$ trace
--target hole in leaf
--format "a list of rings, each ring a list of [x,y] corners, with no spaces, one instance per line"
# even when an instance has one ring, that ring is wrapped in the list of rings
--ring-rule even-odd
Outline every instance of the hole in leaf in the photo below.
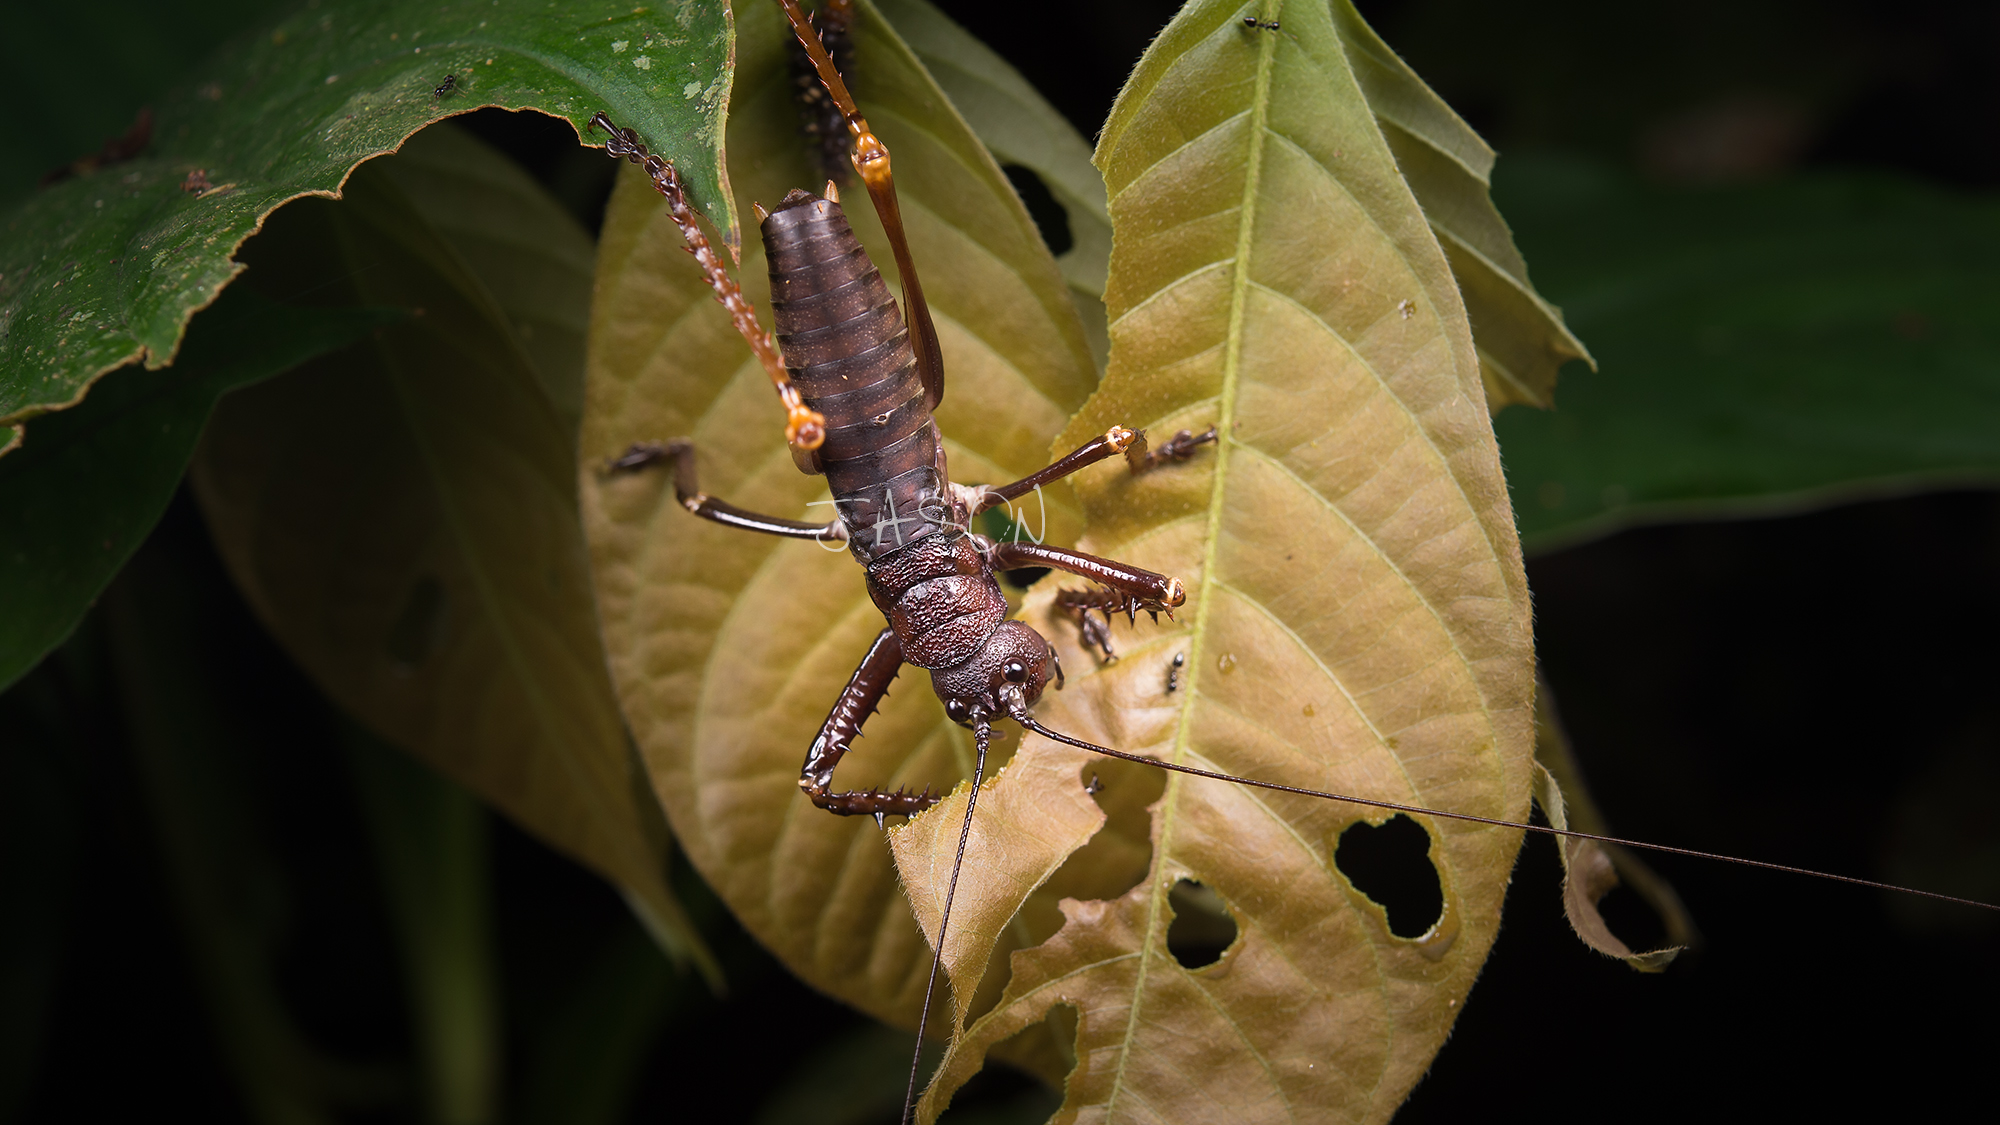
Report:
[[[1007,164],[1002,170],[1028,210],[1052,256],[1060,256],[1075,245],[1067,214],[1038,175],[1026,166]]]
[[[1411,818],[1399,814],[1378,827],[1359,821],[1341,833],[1334,857],[1336,865],[1355,888],[1385,909],[1391,934],[1404,938],[1418,938],[1432,928],[1442,915],[1444,905],[1439,877],[1428,856],[1431,841],[1427,832]]]
[[[1238,928],[1222,897],[1202,883],[1182,878],[1171,889],[1168,900],[1175,916],[1167,932],[1167,947],[1179,964],[1188,969],[1199,969],[1215,963],[1237,937]]]
[[[1083,900],[1116,900],[1145,879],[1152,862],[1150,806],[1161,798],[1166,782],[1166,771],[1139,764],[1106,759],[1085,764],[1076,782],[1083,787],[1095,777],[1099,787],[1093,798],[1107,814],[1106,825],[1066,861],[1024,904],[1018,919],[1025,932],[1024,946],[1041,943],[1063,926],[1063,917],[1057,904],[1065,897]]]
[[[952,1099],[952,1106],[939,1120],[947,1125],[955,1120],[1043,1121],[1052,1117],[1061,1106],[1064,1083],[1076,1064],[1077,1009],[1067,1004],[1057,1004],[1041,1019],[990,1048],[987,1060],[1006,1064],[998,1069],[989,1065]],[[1037,1084],[1021,1081],[1022,1072],[1038,1080]],[[965,1110],[960,1118],[953,1118],[952,1109]],[[984,1093],[986,1099],[975,1106],[975,1096]]]
[[[386,645],[388,654],[399,663],[412,668],[422,665],[435,647],[443,625],[446,594],[442,583],[435,575],[425,574],[417,579],[389,632]]]

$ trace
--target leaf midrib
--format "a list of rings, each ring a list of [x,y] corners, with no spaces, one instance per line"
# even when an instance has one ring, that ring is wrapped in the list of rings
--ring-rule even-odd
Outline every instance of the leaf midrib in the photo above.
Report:
[[[1189,752],[1194,705],[1200,697],[1204,650],[1215,587],[1223,507],[1226,495],[1241,359],[1242,330],[1249,284],[1249,266],[1258,208],[1263,156],[1267,138],[1271,74],[1280,37],[1275,35],[1256,35],[1258,51],[1237,238],[1231,269],[1229,324],[1226,330],[1222,387],[1218,397],[1217,440],[1196,613],[1192,630],[1186,701],[1183,705],[1170,761],[1181,764]],[[1160,878],[1172,853],[1182,778],[1172,773],[1161,804],[1159,840],[1141,947],[1145,952],[1136,971],[1123,1042],[1105,1106],[1106,1118],[1114,1117],[1133,1043],[1140,1026],[1148,974],[1165,941],[1161,917],[1168,896]]]

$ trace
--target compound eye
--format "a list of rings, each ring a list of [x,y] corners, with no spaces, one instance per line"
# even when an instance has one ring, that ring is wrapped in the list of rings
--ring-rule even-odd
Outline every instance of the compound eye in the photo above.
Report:
[[[963,700],[953,699],[946,702],[945,707],[948,718],[955,723],[964,723],[970,718],[970,708]]]
[[[1007,681],[1018,684],[1024,684],[1028,677],[1028,670],[1025,664],[1018,660],[1010,660],[1003,666],[1002,675]]]

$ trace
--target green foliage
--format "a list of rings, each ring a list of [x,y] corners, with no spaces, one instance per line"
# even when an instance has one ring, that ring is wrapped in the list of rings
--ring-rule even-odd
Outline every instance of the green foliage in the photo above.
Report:
[[[604,663],[575,497],[573,415],[582,375],[581,326],[560,316],[583,313],[590,258],[588,240],[538,186],[483,146],[447,128],[411,141],[405,153],[355,171],[340,205],[315,200],[282,213],[251,251],[251,282],[319,300],[412,309],[410,319],[369,341],[225,403],[210,426],[195,473],[196,488],[225,561],[266,624],[333,697],[374,730],[422,757],[625,889],[673,954],[716,969],[664,883],[669,843],[655,806],[633,787],[631,750]]]
[[[403,961],[428,1116],[440,1122],[480,1122],[496,1118],[500,1091],[500,1029],[487,813],[467,790],[446,782],[415,759],[355,728],[347,737],[349,758]]]
[[[600,107],[651,137],[683,166],[699,200],[712,200],[725,229],[734,223],[719,151],[730,55],[726,12],[688,6],[669,19],[605,5],[599,15],[568,5],[560,15],[519,0],[478,10],[478,18],[383,0],[322,11],[309,8],[212,56],[158,103],[149,145],[134,158],[69,178],[21,198],[0,223],[0,455],[27,440],[60,459],[80,433],[100,433],[103,423],[24,427],[28,418],[79,403],[95,379],[124,364],[162,368],[176,357],[191,315],[215,300],[243,265],[231,256],[277,207],[300,196],[333,194],[360,161],[395,149],[417,130],[452,111],[479,105],[531,106],[566,118],[580,130]],[[21,527],[54,537],[12,539],[15,574],[5,595],[33,608],[0,636],[0,685],[12,681],[62,637],[151,525],[186,464],[187,447],[227,378],[209,393],[152,394],[119,410],[129,429],[164,431],[144,447],[122,454],[125,477],[45,471],[31,490],[60,526]],[[232,368],[236,384],[273,374],[310,356],[314,342],[296,329],[261,369]],[[433,91],[448,73],[459,76],[458,88],[440,98]],[[117,504],[106,504],[106,479],[123,479]],[[96,555],[77,555],[77,541],[102,543]],[[178,434],[180,453],[164,448]]]
[[[1821,173],[1764,185],[1692,191],[1651,186],[1596,164],[1541,159],[1509,164],[1500,191],[1542,282],[1598,354],[1603,373],[1566,381],[1557,411],[1509,410],[1496,420],[1525,547],[1543,551],[1639,523],[1788,512],[1870,495],[2000,480],[2000,273],[2000,204],[1889,176]]]
[[[604,108],[628,126],[642,129],[684,167],[697,198],[710,202],[726,230],[734,227],[720,161],[721,121],[729,83],[728,16],[716,7],[687,6],[670,18],[607,3],[556,9],[523,0],[465,13],[390,0],[300,12],[213,58],[158,105],[152,143],[139,157],[66,180],[33,195],[8,216],[0,249],[0,425],[70,404],[103,372],[135,360],[155,368],[171,361],[190,315],[213,300],[239,268],[230,256],[274,208],[305,194],[331,194],[360,160],[391,151],[418,128],[469,105],[531,106],[568,119],[582,132],[592,113]],[[432,91],[452,75],[460,87],[440,97]]]

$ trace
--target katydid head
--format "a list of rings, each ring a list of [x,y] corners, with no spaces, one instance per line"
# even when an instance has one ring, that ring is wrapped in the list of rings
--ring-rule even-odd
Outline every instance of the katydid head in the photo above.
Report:
[[[970,658],[950,668],[932,670],[933,686],[951,720],[965,725],[979,719],[1009,716],[1037,702],[1050,679],[1061,675],[1053,647],[1032,627],[1021,621],[1003,621]]]

